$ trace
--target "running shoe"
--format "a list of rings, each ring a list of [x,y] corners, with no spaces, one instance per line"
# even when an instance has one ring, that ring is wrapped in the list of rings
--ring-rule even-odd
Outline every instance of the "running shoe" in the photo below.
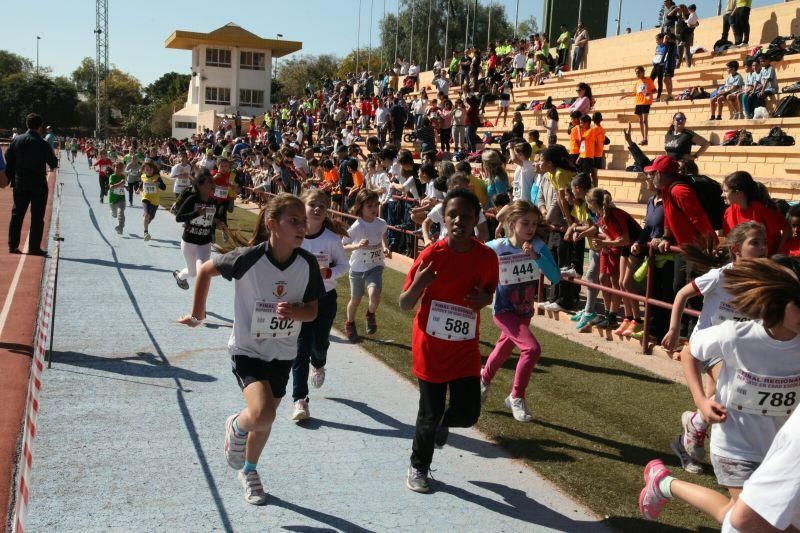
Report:
[[[557,302],[552,302],[547,308],[548,311],[555,312],[560,312],[569,313],[570,311],[562,306],[556,301]]]
[[[257,471],[253,470],[246,473],[240,470],[238,473],[238,478],[243,489],[245,501],[253,505],[263,505],[267,499],[267,495],[264,490],[260,477]]]
[[[570,321],[575,322],[576,322],[580,321],[586,312],[584,310],[580,310],[574,314],[570,317]]]
[[[237,470],[241,470],[244,466],[245,460],[245,453],[247,440],[247,436],[239,436],[233,428],[233,422],[239,417],[238,413],[232,415],[226,420],[225,427],[225,433],[224,452],[226,460],[230,467]]]
[[[693,474],[701,474],[703,471],[702,465],[694,461],[692,457],[687,452],[682,441],[682,435],[678,435],[671,443],[670,446],[672,450],[680,460],[682,468],[687,472]]]
[[[407,488],[413,491],[421,493],[427,493],[430,488],[429,484],[428,471],[421,469],[417,469],[410,465],[407,472],[406,483]]]
[[[310,418],[310,412],[307,400],[303,399],[294,401],[294,409],[292,417],[292,420],[297,422],[305,420]]]
[[[634,338],[634,334],[643,332],[643,325],[635,320],[631,322],[626,330],[622,332],[622,337]]]
[[[325,367],[316,368],[312,364],[311,368],[310,377],[311,383],[314,388],[321,388],[325,380],[326,374]]]
[[[694,423],[695,417],[699,415],[694,411],[685,411],[682,415],[681,419],[683,430],[682,443],[688,455],[696,462],[700,462],[704,459],[705,455],[704,443],[706,438],[707,425],[701,429],[697,428]]]
[[[505,406],[510,409],[515,420],[522,422],[531,422],[533,418],[527,406],[525,398],[515,398],[510,395],[505,399]]]
[[[575,329],[579,331],[582,330],[588,326],[597,318],[597,314],[592,312],[593,313],[586,313],[584,312],[580,319],[577,322]]]
[[[346,333],[347,337],[350,342],[356,342],[358,339],[358,334],[356,328],[355,322],[346,322],[345,325]]]
[[[117,234],[122,235],[123,231],[123,228],[119,226],[117,226],[114,228],[117,233]]]
[[[603,313],[598,313],[588,324],[594,327],[601,323],[601,322],[608,321],[608,317],[607,314]]]
[[[144,236],[143,239],[144,241],[148,241],[151,240],[151,236],[150,236],[149,232],[144,232]]]
[[[367,313],[366,316],[366,333],[371,335],[377,332],[378,327],[375,314],[371,314]]]
[[[614,329],[618,327],[618,322],[615,316],[613,317],[610,315],[606,315],[599,321],[594,324],[593,325],[599,329]]]
[[[449,436],[449,428],[440,424],[436,429],[434,438],[434,442],[435,448],[439,449],[443,448],[446,444]]]
[[[618,335],[622,335],[624,331],[626,331],[631,324],[632,321],[628,319],[624,319],[617,329],[613,331],[613,334]]]
[[[646,520],[656,520],[668,499],[660,492],[659,483],[662,479],[670,475],[670,471],[666,468],[661,460],[656,459],[649,462],[644,469],[644,474],[645,486],[642,490],[639,497],[639,505],[640,511]]]
[[[180,288],[184,290],[188,290],[189,289],[189,285],[188,280],[181,279],[179,276],[179,272],[178,270],[174,270],[173,272],[173,276],[177,284]]]
[[[480,381],[480,392],[481,402],[482,406],[485,403],[491,384],[486,382],[481,378]]]

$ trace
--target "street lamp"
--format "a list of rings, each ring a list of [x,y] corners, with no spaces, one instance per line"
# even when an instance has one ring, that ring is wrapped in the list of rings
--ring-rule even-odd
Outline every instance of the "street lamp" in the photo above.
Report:
[[[41,37],[40,36],[36,36],[36,73],[38,76],[39,72],[39,43],[41,39]]]
[[[273,78],[277,78],[278,63],[278,59],[276,55],[275,59],[275,63],[273,75]],[[283,37],[283,34],[278,33],[277,35],[276,33],[277,38],[279,39]]]

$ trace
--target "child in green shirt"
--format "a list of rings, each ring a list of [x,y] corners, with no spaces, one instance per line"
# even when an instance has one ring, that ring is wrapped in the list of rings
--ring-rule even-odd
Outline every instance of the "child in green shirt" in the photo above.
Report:
[[[124,162],[119,161],[114,164],[114,172],[110,175],[108,180],[109,188],[108,192],[110,209],[113,217],[118,219],[118,224],[115,228],[116,232],[121,235],[123,233],[125,221],[125,197],[127,181]]]

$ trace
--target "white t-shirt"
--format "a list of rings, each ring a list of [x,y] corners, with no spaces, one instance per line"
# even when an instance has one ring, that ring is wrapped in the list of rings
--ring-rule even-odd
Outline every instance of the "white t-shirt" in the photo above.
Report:
[[[518,165],[514,173],[513,186],[513,195],[514,199],[520,199],[531,202],[531,189],[536,177],[534,167],[530,161],[525,161],[522,165]]]
[[[800,336],[796,336],[793,340],[784,342],[776,340],[769,336],[760,321],[740,322],[730,320],[693,333],[690,342],[690,349],[693,356],[700,361],[712,360],[722,355],[723,361],[717,386],[715,400],[727,407],[728,417],[725,422],[714,426],[711,437],[711,453],[727,458],[758,462],[763,460],[776,434],[789,416],[770,416],[740,412],[734,404],[727,405],[741,390],[742,378],[756,376],[776,378],[786,378],[800,375]],[[752,397],[757,398],[759,392],[748,390]]]
[[[307,177],[311,174],[311,170],[306,158],[298,155],[293,156],[294,167],[306,173]]]
[[[690,28],[696,28],[699,24],[699,20],[697,15],[696,12],[691,12],[687,18],[686,21],[686,25]]]
[[[420,197],[416,184],[415,177],[411,176],[404,181],[402,185],[403,189],[407,192],[410,192],[413,197],[419,201]]]
[[[440,225],[440,229],[439,238],[440,240],[446,237],[448,233],[448,231],[444,222],[443,203],[439,203],[431,209],[426,218],[432,221],[432,222]],[[479,214],[478,223],[475,228],[474,232],[477,237],[478,235],[478,230],[477,225],[486,222],[486,218],[482,209]]]
[[[171,168],[170,177],[174,179],[173,187],[173,191],[176,195],[180,194],[191,185],[191,166],[188,164],[182,164],[178,163]]]
[[[342,238],[342,244],[347,245],[358,242],[364,239],[368,240],[368,247],[353,250],[349,261],[351,272],[365,272],[379,266],[384,266],[383,251],[383,237],[386,233],[388,225],[385,220],[378,218],[371,222],[366,222],[363,218],[359,218],[348,228],[348,236]]]
[[[522,52],[518,52],[514,57],[513,62],[515,70],[516,69],[523,69],[525,68],[526,60],[526,56]]]
[[[437,190],[434,186],[434,181],[429,181],[426,185],[425,197],[434,198],[440,201],[444,199],[445,193],[442,191]]]
[[[733,267],[733,262],[720,268],[711,270],[692,281],[695,290],[703,295],[703,307],[692,335],[696,332],[721,323],[727,320],[745,321],[749,319],[740,313],[729,303],[733,298],[723,286],[724,271]]]
[[[408,71],[408,75],[411,76],[418,76],[420,72],[420,67],[415,64],[411,64],[409,67]]]
[[[788,420],[776,436],[762,464],[745,483],[740,499],[765,520],[778,530],[786,530],[790,525],[800,529],[800,415],[795,413]],[[722,526],[722,533],[739,533],[730,524],[729,512],[726,516]]]
[[[369,185],[372,190],[378,191],[379,195],[379,201],[382,203],[387,202],[391,194],[390,181],[386,172],[377,172],[372,176],[371,176]]]
[[[302,243],[301,248],[313,254],[317,260],[320,268],[331,268],[331,277],[323,280],[324,286],[327,293],[335,289],[337,284],[336,279],[348,272],[349,268],[348,258],[343,248],[341,237],[329,229],[325,228],[316,235],[307,235]]]
[[[376,126],[381,126],[385,125],[388,121],[389,117],[389,112],[387,108],[383,106],[379,106],[376,110],[376,115],[375,119],[376,123]]]

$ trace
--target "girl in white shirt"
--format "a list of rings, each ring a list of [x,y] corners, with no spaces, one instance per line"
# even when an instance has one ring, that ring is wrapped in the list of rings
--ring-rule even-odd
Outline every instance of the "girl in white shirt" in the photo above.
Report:
[[[307,419],[310,415],[308,399],[309,363],[311,384],[316,388],[320,388],[325,380],[326,373],[325,368],[330,341],[330,334],[337,312],[337,303],[336,280],[349,271],[348,259],[340,239],[348,233],[344,225],[329,219],[330,197],[318,189],[309,189],[300,197],[306,206],[307,232],[301,248],[313,254],[318,264],[326,293],[318,300],[318,313],[315,321],[303,323],[299,334],[297,355],[292,366],[294,411],[292,419],[298,421]]]
[[[284,193],[273,198],[260,214],[253,238],[244,246],[206,261],[198,271],[192,312],[178,321],[194,328],[206,317],[206,302],[212,278],[221,275],[227,280],[235,280],[234,323],[228,345],[234,374],[243,393],[247,407],[228,418],[225,425],[224,453],[229,466],[236,469],[247,503],[263,506],[267,497],[257,470],[257,463],[268,440],[278,405],[285,394],[292,363],[297,354],[297,338],[303,322],[311,322],[317,318],[318,301],[325,293],[316,257],[300,248],[306,233],[306,207],[297,197]],[[229,237],[239,245],[242,238],[230,232]]]
[[[733,229],[726,238],[726,243],[730,251],[731,262],[727,262],[727,255],[717,255],[710,259],[710,254],[691,246],[685,247],[689,261],[696,265],[725,262],[724,266],[710,270],[682,288],[676,295],[672,311],[669,330],[662,341],[662,346],[669,351],[677,351],[682,313],[689,299],[698,296],[703,296],[703,307],[692,335],[698,332],[727,320],[746,320],[731,304],[732,296],[723,286],[723,273],[741,259],[748,259],[764,257],[767,251],[765,228],[759,223],[750,221],[740,224]],[[708,425],[699,411],[685,411],[681,418],[683,432],[671,444],[671,448],[681,461],[683,468],[690,473],[702,473],[700,462],[704,459],[705,451],[704,446]],[[714,396],[722,358],[722,353],[704,363],[702,373],[708,376],[706,391],[708,397]]]
[[[351,295],[347,307],[346,333],[350,342],[357,342],[358,336],[355,321],[355,316],[365,292],[367,292],[369,300],[366,316],[366,334],[374,334],[377,330],[376,312],[380,302],[382,287],[382,276],[384,268],[384,257],[391,258],[392,254],[388,246],[387,237],[387,223],[379,217],[379,198],[377,192],[367,189],[361,189],[356,196],[351,212],[357,219],[350,227],[342,240],[345,251],[352,251],[350,259],[350,279]]]
[[[723,479],[731,495],[730,500],[713,490],[675,479],[660,459],[652,460],[644,469],[645,486],[639,497],[640,510],[646,519],[655,520],[669,499],[678,498],[722,522],[729,509],[735,504],[745,482],[764,460],[777,433],[796,409],[800,390],[800,260],[781,256],[776,260],[762,258],[741,260],[724,272],[724,287],[734,296],[731,302],[738,311],[753,320],[741,322],[730,320],[695,333],[682,357],[684,372],[695,403],[706,421],[717,425],[712,435],[712,460],[718,480]],[[715,398],[708,398],[703,391],[700,372],[701,362],[714,358],[721,354],[724,360]]]

